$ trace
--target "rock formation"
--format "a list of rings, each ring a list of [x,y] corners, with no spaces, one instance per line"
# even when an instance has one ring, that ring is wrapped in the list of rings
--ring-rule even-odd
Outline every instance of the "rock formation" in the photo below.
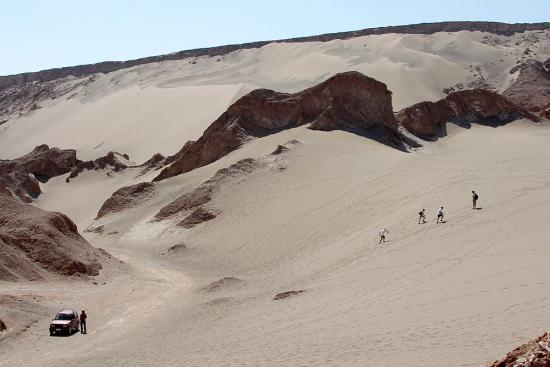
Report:
[[[527,118],[533,121],[538,121],[538,118],[523,108],[505,98],[499,94],[491,91],[480,89],[458,91],[451,93],[445,98],[436,102],[422,102],[403,109],[397,113],[397,119],[410,132],[419,137],[426,139],[433,139],[442,133],[445,122],[453,122],[467,124],[472,122],[491,125],[500,125],[521,118]]]
[[[424,23],[411,25],[370,28],[354,31],[333,33],[314,36],[286,39],[255,42],[240,44],[180,51],[168,54],[126,61],[111,61],[85,65],[66,67],[0,77],[0,90],[10,86],[21,85],[34,82],[45,82],[70,76],[79,77],[100,73],[105,73],[144,64],[169,60],[179,60],[192,57],[224,55],[238,50],[258,48],[274,42],[284,42],[288,43],[299,42],[321,42],[365,36],[393,33],[416,34],[432,34],[438,32],[478,31],[504,35],[509,35],[526,31],[550,29],[550,23],[519,23],[513,24],[494,22],[480,22],[456,21],[452,22]]]
[[[91,161],[80,162],[72,169],[70,174],[66,181],[69,182],[71,178],[75,178],[76,177],[85,170],[95,170],[104,169],[108,167],[112,169],[115,173],[125,169],[130,166],[125,163],[129,160],[129,156],[127,154],[123,154],[116,152],[110,152],[104,156]]]
[[[487,367],[550,367],[550,333],[546,333],[538,338],[515,349],[509,353],[502,359],[492,363]]]
[[[102,217],[108,214],[117,212],[128,209],[144,201],[152,195],[154,188],[154,184],[149,182],[145,182],[134,185],[121,188],[114,192],[111,197],[104,202],[97,215],[97,219]]]
[[[0,192],[12,196],[17,197],[26,202],[32,201],[32,198],[36,198],[41,192],[38,181],[45,181],[53,177],[64,174],[71,171],[78,163],[75,150],[62,150],[58,148],[50,148],[46,145],[40,145],[35,148],[28,154],[17,159],[0,161]]]
[[[519,73],[516,79],[503,93],[504,96],[522,107],[534,112],[540,112],[550,105],[550,58],[545,63],[535,60],[527,61],[519,67]]]
[[[280,300],[293,296],[297,295],[301,293],[305,292],[305,290],[289,290],[291,291],[287,291],[280,293],[276,294],[273,299],[274,300]]]
[[[67,275],[98,275],[102,266],[100,261],[109,258],[108,254],[94,248],[78,233],[76,225],[67,217],[60,213],[44,211],[31,205],[25,204],[7,195],[0,194],[0,257],[0,280],[16,281],[20,279],[35,280],[46,279],[50,274]]]
[[[158,181],[184,173],[213,162],[241,146],[244,142],[253,137],[261,137],[287,129],[311,123],[311,128],[317,130],[355,130],[363,133],[369,130],[376,130],[396,144],[405,139],[399,135],[397,122],[392,112],[391,93],[384,84],[357,72],[346,72],[334,76],[316,86],[294,94],[281,93],[265,89],[254,90],[237,101],[213,123],[196,142],[188,142],[176,155],[173,163],[162,171],[154,180]]]
[[[262,166],[262,162],[255,159],[248,158],[239,161],[227,168],[221,169],[212,177],[193,190],[182,195],[161,209],[155,216],[155,220],[161,220],[181,215],[183,213],[191,213],[179,223],[186,227],[200,223],[199,219],[209,220],[214,218],[215,214],[210,209],[202,207],[212,200],[213,195],[219,190],[223,182],[227,181],[228,179],[245,176],[251,173]]]
[[[191,228],[198,224],[217,218],[217,213],[213,210],[203,207],[199,207],[177,224],[185,228]]]

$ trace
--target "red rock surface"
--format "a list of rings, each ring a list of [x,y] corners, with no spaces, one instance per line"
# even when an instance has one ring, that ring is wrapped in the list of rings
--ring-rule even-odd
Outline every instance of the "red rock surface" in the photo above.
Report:
[[[60,213],[44,211],[31,205],[25,204],[9,196],[0,194],[0,257],[0,280],[16,281],[22,279],[33,280],[46,279],[50,274],[66,275],[98,275],[102,267],[100,260],[108,258],[107,254],[94,248],[78,233],[76,225],[67,217]]]
[[[445,98],[436,102],[422,102],[403,109],[397,113],[397,118],[406,129],[415,135],[427,139],[432,139],[443,133],[444,122],[454,122],[467,124],[474,123],[493,125],[500,125],[521,118],[527,118],[533,121],[538,121],[538,118],[526,110],[497,93],[482,89],[474,89],[455,92],[450,94]]]
[[[515,349],[509,353],[502,359],[489,364],[488,367],[550,367],[550,333],[546,333],[538,338]]]
[[[530,60],[519,67],[519,74],[514,82],[502,93],[506,98],[531,111],[536,112],[542,111],[546,106],[550,105],[550,58],[545,63],[535,60]]]
[[[310,123],[313,130],[333,130],[337,129],[366,131],[375,128],[397,143],[401,137],[397,130],[397,122],[392,112],[391,93],[384,84],[357,72],[345,72],[337,75],[316,86],[294,94],[281,93],[265,89],[254,90],[237,101],[212,124],[196,142],[188,142],[176,156],[173,163],[162,171],[155,179],[157,181],[184,173],[213,162],[241,146],[244,142],[253,137],[261,137],[287,129]]]
[[[17,197],[26,202],[30,202],[41,193],[40,187],[38,181],[47,180],[53,177],[64,174],[71,171],[80,161],[76,157],[76,151],[71,149],[66,150],[62,150],[58,148],[50,148],[46,145],[40,145],[28,154],[17,159],[0,161],[0,193],[2,193]]]
[[[145,182],[134,185],[121,188],[114,192],[111,197],[104,202],[97,215],[97,219],[109,214],[128,209],[144,201],[152,195],[154,188],[154,184],[150,182]]]

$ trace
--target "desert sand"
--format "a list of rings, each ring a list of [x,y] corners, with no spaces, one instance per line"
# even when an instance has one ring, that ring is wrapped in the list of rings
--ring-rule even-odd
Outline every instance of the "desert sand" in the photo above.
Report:
[[[493,360],[547,326],[549,309],[548,210],[549,206],[548,163],[550,128],[520,121],[500,128],[474,126],[471,130],[450,127],[450,136],[411,153],[404,153],[351,134],[340,132],[322,133],[300,128],[258,140],[214,164],[169,180],[165,185],[176,192],[186,191],[185,181],[196,182],[207,179],[215,170],[241,158],[267,155],[277,144],[299,139],[272,167],[253,173],[237,184],[226,186],[212,204],[223,213],[216,219],[186,232],[146,223],[168,197],[121,215],[108,216],[102,224],[120,232],[106,237],[88,233],[88,240],[127,262],[130,273],[109,278],[106,286],[87,283],[56,284],[56,290],[40,284],[2,284],[2,292],[15,295],[41,294],[54,310],[54,301],[88,308],[90,315],[89,335],[53,339],[45,334],[48,319],[34,324],[18,340],[2,342],[3,365],[54,365],[75,363],[86,366],[107,365],[349,365],[420,365],[476,366]],[[77,219],[80,207],[101,205],[92,198],[62,209]],[[206,293],[202,288],[224,276],[241,279]],[[279,292],[302,289],[307,292],[279,301],[271,300]],[[447,224],[435,224],[435,210],[442,204],[447,211]],[[480,195],[479,210],[471,210],[470,190],[475,188]],[[389,241],[379,247],[377,233],[381,227],[389,228]],[[428,210],[428,224],[418,225],[416,213],[424,207]],[[186,247],[172,253],[167,248],[182,242]]]
[[[501,93],[517,75],[509,72],[514,66],[529,58],[543,60],[550,58],[550,31],[527,32],[510,36],[500,36],[482,32],[463,31],[452,33],[441,32],[430,35],[389,34],[323,42],[291,43],[273,43],[260,48],[236,51],[224,56],[199,58],[153,63],[79,79],[87,82],[63,98],[43,102],[40,109],[30,115],[0,125],[0,153],[2,159],[15,158],[27,153],[39,144],[76,149],[81,160],[94,159],[112,150],[128,154],[135,162],[140,163],[150,158],[154,153],[175,154],[187,140],[195,140],[234,101],[253,89],[266,88],[288,92],[296,92],[319,83],[337,73],[354,70],[386,83],[393,94],[393,104],[396,111],[418,102],[428,100],[435,101],[445,96],[442,90],[460,84],[466,89],[487,84]],[[76,84],[76,80],[67,80],[65,84]],[[528,47],[530,51],[529,55],[523,54]]]
[[[407,153],[351,133],[310,131],[304,126],[252,141],[214,163],[160,182],[155,196],[135,208],[94,220],[100,207],[116,188],[152,179],[158,172],[138,177],[132,168],[119,174],[88,170],[66,184],[66,175],[48,180],[35,204],[43,209],[61,211],[76,222],[81,232],[103,225],[104,233],[83,232],[84,238],[127,264],[118,269],[106,269],[97,279],[48,282],[0,282],[0,293],[35,304],[37,309],[15,329],[0,335],[0,366],[366,366],[478,366],[492,361],[547,330],[550,323],[550,219],[550,124],[522,120],[497,128],[474,125],[469,130],[448,123],[446,136]],[[550,56],[549,42],[534,42],[530,33],[505,38],[471,31],[426,36],[383,35],[322,43],[276,44],[226,55],[218,62],[216,58],[151,64],[100,76],[71,99],[50,101],[32,115],[0,126],[0,155],[11,159],[41,143],[77,150],[80,159],[94,159],[112,149],[127,154],[139,164],[154,153],[173,154],[189,139],[195,139],[235,99],[257,86],[292,92],[310,86],[336,72],[355,69],[389,84],[396,109],[423,100],[442,98],[442,89],[475,77],[467,65],[478,65],[498,91],[511,82],[508,70],[518,61],[527,42],[544,58]],[[163,206],[212,177],[217,171],[247,157],[267,163],[251,173],[225,181],[208,206],[220,213],[216,218],[190,229],[177,228],[172,221],[150,221]],[[88,310],[88,334],[69,337],[48,337],[49,316],[65,307]],[[435,224],[435,211],[444,205],[447,223]],[[378,246],[378,230],[388,228],[388,241]],[[478,210],[471,210],[471,189],[479,193]],[[417,212],[426,207],[428,223],[419,226]],[[304,292],[274,301],[278,293],[295,290]],[[269,154],[281,143],[290,150],[277,156]]]

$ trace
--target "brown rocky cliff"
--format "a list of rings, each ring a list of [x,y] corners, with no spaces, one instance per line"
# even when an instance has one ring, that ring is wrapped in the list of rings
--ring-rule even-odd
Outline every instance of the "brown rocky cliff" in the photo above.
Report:
[[[545,333],[540,337],[517,348],[510,352],[502,359],[494,362],[486,367],[550,367],[550,333]]]
[[[146,200],[153,194],[154,188],[154,184],[149,182],[144,182],[138,184],[118,189],[111,196],[111,197],[104,202],[97,215],[96,219],[100,218],[108,214],[126,210]]]
[[[34,198],[38,196],[41,192],[38,180],[45,181],[53,177],[70,172],[80,161],[76,157],[76,151],[71,149],[63,150],[56,148],[50,148],[46,145],[40,145],[35,148],[29,153],[19,158],[11,160],[0,160],[0,193],[2,193],[17,197],[26,202],[30,202]]]
[[[510,101],[498,93],[482,89],[475,89],[455,92],[450,94],[445,98],[436,102],[422,102],[400,110],[397,114],[397,119],[410,132],[419,137],[427,139],[434,139],[443,132],[445,122],[454,122],[467,124],[472,122],[493,125],[500,125],[521,118],[527,118],[533,121],[538,121],[538,118],[525,109]]]
[[[118,172],[125,169],[129,167],[123,160],[129,161],[129,155],[123,154],[116,152],[109,152],[109,153],[101,157],[91,161],[80,162],[72,169],[70,174],[66,181],[69,182],[71,178],[75,178],[76,177],[85,170],[95,170],[104,169],[109,166],[113,171]]]
[[[537,112],[543,111],[550,102],[550,58],[545,63],[536,60],[532,60],[525,63],[519,68],[519,73],[516,79],[502,94],[507,98],[530,111]]]
[[[288,39],[274,40],[187,50],[167,54],[126,61],[110,61],[93,64],[66,67],[6,76],[0,76],[0,90],[7,87],[35,82],[45,82],[70,76],[80,77],[98,73],[106,73],[139,65],[169,60],[179,60],[192,57],[224,55],[239,50],[245,49],[258,48],[274,42],[284,42],[288,43],[301,42],[324,42],[339,39],[345,39],[364,36],[394,33],[413,34],[432,34],[438,32],[479,31],[503,35],[509,35],[526,31],[550,29],[550,23],[520,23],[512,24],[495,22],[467,21],[455,21],[451,22],[424,23],[409,25],[370,28],[354,31],[342,32]]]
[[[171,165],[163,170],[154,180],[157,181],[187,172],[213,162],[241,146],[244,142],[252,137],[261,137],[287,129],[311,123],[311,128],[321,130],[347,129],[363,131],[375,128],[381,131],[395,142],[399,141],[398,125],[392,111],[391,93],[385,84],[357,72],[346,72],[334,76],[319,85],[294,94],[281,93],[265,89],[255,90],[241,98],[228,108],[217,120],[213,122],[196,142],[189,142],[177,154]]]
[[[46,279],[50,274],[65,275],[98,275],[102,266],[100,262],[109,258],[108,254],[94,248],[78,233],[76,225],[67,217],[60,213],[48,212],[27,204],[22,203],[9,196],[0,194],[0,257],[0,280],[6,280],[13,281],[22,279],[33,280]]]

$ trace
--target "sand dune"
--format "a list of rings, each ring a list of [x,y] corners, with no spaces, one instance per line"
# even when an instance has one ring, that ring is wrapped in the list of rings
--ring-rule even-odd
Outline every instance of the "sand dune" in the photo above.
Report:
[[[354,70],[386,83],[393,94],[393,102],[395,110],[426,100],[434,101],[444,97],[443,89],[461,84],[465,87],[485,84],[502,92],[517,75],[508,73],[518,63],[529,58],[544,60],[550,57],[550,31],[535,31],[509,36],[501,36],[480,32],[461,31],[453,33],[442,32],[431,35],[387,34],[324,42],[290,43],[272,43],[258,49],[239,50],[223,56],[196,58],[147,64],[106,74],[83,78],[86,82],[62,98],[43,102],[42,107],[30,116],[11,120],[0,127],[1,158],[16,158],[40,144],[77,149],[82,160],[94,159],[112,150],[127,154],[139,164],[157,152],[167,155],[175,153],[186,140],[193,140],[235,100],[251,90],[259,87],[294,92],[310,87],[337,73]],[[523,52],[528,48],[532,51],[528,56]],[[74,79],[65,83],[75,83]]]
[[[55,346],[59,353],[47,355],[31,352],[21,354],[15,346],[6,349],[8,365],[38,363],[45,366],[74,362],[88,367],[100,364],[211,365],[365,365],[412,365],[477,366],[495,359],[548,325],[548,225],[548,147],[550,127],[521,121],[499,128],[473,126],[470,130],[448,125],[449,137],[407,154],[345,132],[314,132],[301,127],[257,140],[213,164],[164,181],[162,194],[124,214],[115,213],[95,223],[120,232],[111,236],[88,234],[88,239],[114,253],[146,254],[178,274],[160,283],[169,289],[191,274],[192,286],[186,293],[167,290],[161,301],[153,296],[140,307],[148,313],[128,314],[115,330],[108,327],[118,303],[97,306],[98,330],[89,335],[88,347],[72,341],[66,345],[39,334],[40,323],[25,341],[47,349]],[[211,202],[221,213],[217,218],[188,230],[176,230],[170,222],[151,223],[148,219],[173,198],[206,180],[217,170],[246,157],[257,157],[270,153],[276,145],[293,139],[303,142],[282,155],[277,168],[258,170],[236,184],[226,184]],[[239,287],[204,293],[200,289],[223,277],[236,277],[246,282]],[[473,187],[479,192],[481,211],[472,211],[469,194]],[[64,209],[77,214],[81,206],[101,206],[100,200],[91,199]],[[390,231],[389,242],[378,247],[377,231],[384,226]],[[445,205],[447,224],[434,224],[436,208]],[[298,289],[306,292],[278,301],[271,300],[277,293]],[[416,213],[425,206],[429,222],[418,226]],[[187,245],[176,254],[165,251],[177,242]],[[136,259],[133,265],[139,275],[145,264]],[[95,295],[83,295],[81,303],[93,302]]]
[[[108,268],[92,281],[77,281],[0,283],[0,293],[34,303],[26,320],[3,317],[10,309],[0,302],[0,318],[7,322],[9,337],[0,340],[0,366],[178,366],[400,366],[478,366],[499,358],[514,347],[544,332],[550,323],[550,260],[548,248],[550,196],[550,125],[522,120],[496,128],[473,124],[469,130],[447,123],[446,136],[407,153],[344,131],[313,131],[303,126],[256,139],[210,164],[156,183],[151,196],[128,209],[94,219],[105,200],[119,187],[152,180],[159,171],[140,176],[138,169],[85,171],[66,184],[66,175],[53,178],[41,186],[43,193],[34,203],[43,209],[61,211],[73,219],[80,229],[103,227],[103,233],[84,232],[85,239],[126,263],[124,269]],[[516,77],[508,71],[523,59],[526,46],[534,51],[529,57],[549,58],[549,32],[530,32],[507,37],[477,32],[370,36],[341,41],[268,45],[217,57],[156,63],[96,76],[89,84],[80,86],[75,97],[49,101],[31,115],[0,125],[0,155],[12,158],[40,143],[77,149],[78,159],[94,159],[112,150],[126,153],[139,164],[154,153],[173,154],[189,139],[194,139],[237,98],[257,86],[292,92],[311,86],[337,72],[356,70],[385,82],[393,92],[394,109],[444,96],[442,89],[483,82],[501,92]],[[266,163],[243,175],[220,181],[207,204],[218,216],[189,228],[178,226],[182,217],[154,218],[161,209],[238,161],[253,158]],[[65,307],[85,308],[90,316],[87,335],[52,339],[47,335],[48,315]],[[435,211],[444,205],[447,223],[435,224]],[[479,210],[471,210],[470,190],[480,193]],[[426,207],[429,223],[417,225],[417,212]],[[378,246],[379,229],[389,229],[388,242]],[[288,151],[270,156],[277,146],[286,144]],[[291,297],[274,300],[275,295],[294,290]],[[22,327],[28,330],[13,337]]]

